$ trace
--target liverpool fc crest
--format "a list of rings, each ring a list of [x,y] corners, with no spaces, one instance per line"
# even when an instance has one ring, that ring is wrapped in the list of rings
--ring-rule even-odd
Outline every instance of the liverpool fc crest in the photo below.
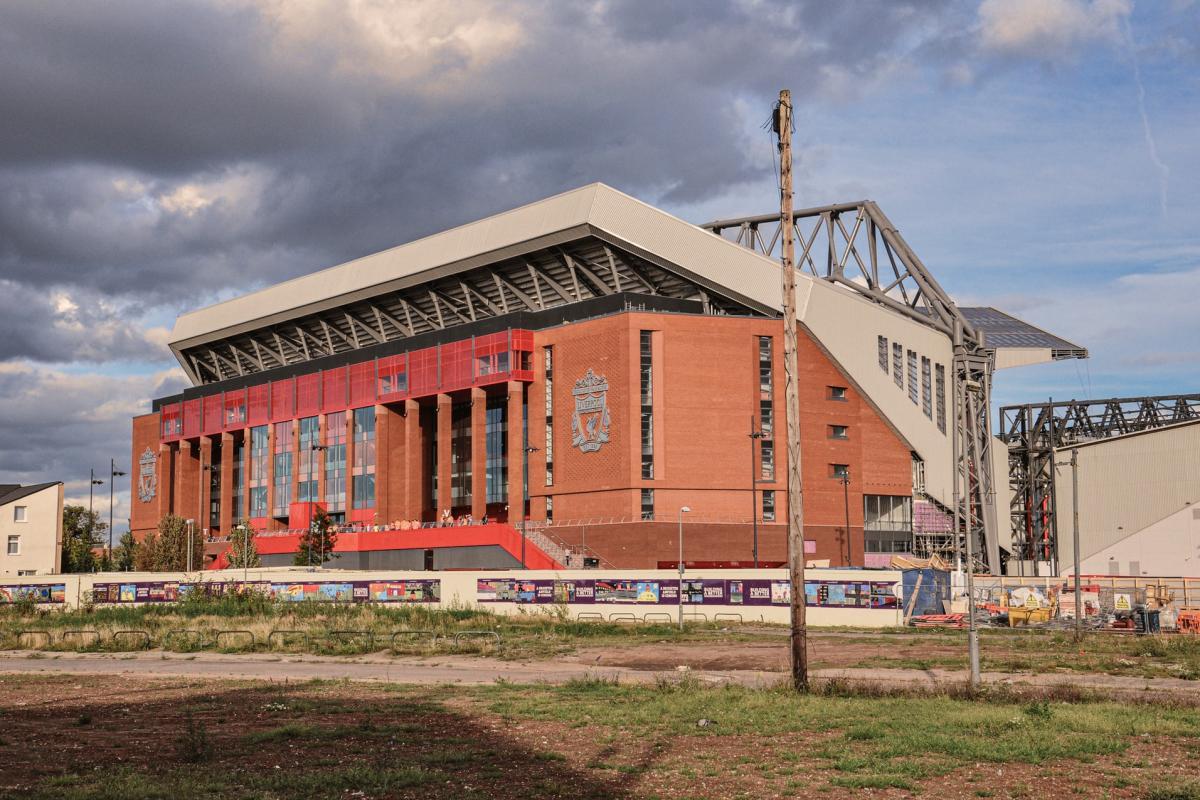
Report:
[[[157,480],[157,456],[147,447],[139,459],[138,492],[139,501],[150,502],[155,497]]]
[[[604,443],[609,442],[610,414],[606,404],[608,385],[605,376],[598,376],[589,368],[584,376],[576,382],[573,391],[575,405],[572,423],[573,445],[585,453],[598,451]]]

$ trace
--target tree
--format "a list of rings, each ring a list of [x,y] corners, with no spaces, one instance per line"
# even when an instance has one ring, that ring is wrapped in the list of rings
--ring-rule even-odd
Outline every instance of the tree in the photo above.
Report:
[[[99,521],[99,515],[81,505],[64,505],[63,512],[62,568],[63,573],[92,572],[98,564],[95,549],[101,546],[104,534],[107,530],[107,524]]]
[[[297,566],[319,565],[337,557],[334,551],[337,539],[334,523],[327,512],[318,506],[312,520],[305,533],[301,535],[298,549],[293,562]]]
[[[112,568],[118,571],[131,571],[134,567],[139,546],[131,531],[126,531],[121,537],[117,546],[112,552]]]
[[[230,567],[243,568],[255,568],[261,566],[261,560],[255,543],[256,533],[247,521],[243,520],[239,525],[234,526],[230,533],[230,546],[227,556]]]
[[[139,571],[184,571],[188,566],[188,540],[187,523],[183,518],[176,515],[167,515],[160,520],[157,531],[149,533],[134,552],[134,564]],[[204,542],[200,532],[194,530],[192,540],[192,569],[202,569]]]

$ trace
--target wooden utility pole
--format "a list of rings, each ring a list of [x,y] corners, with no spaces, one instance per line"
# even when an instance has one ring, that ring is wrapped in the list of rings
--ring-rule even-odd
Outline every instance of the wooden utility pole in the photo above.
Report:
[[[790,91],[785,89],[780,92],[774,123],[779,142],[780,166],[782,302],[783,306],[786,436],[788,471],[788,546],[791,587],[791,635],[792,675],[794,688],[802,693],[808,690],[808,671],[805,590],[805,556],[803,536],[803,505],[801,469],[798,382],[798,335],[795,302],[794,241],[791,134],[792,130],[792,109]]]

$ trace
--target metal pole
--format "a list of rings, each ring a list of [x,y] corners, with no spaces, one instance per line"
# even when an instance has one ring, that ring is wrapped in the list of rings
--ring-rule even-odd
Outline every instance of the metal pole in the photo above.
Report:
[[[978,689],[981,684],[979,642],[975,616],[974,576],[974,535],[964,518],[966,585],[968,600],[968,638],[969,684],[972,689]],[[968,508],[971,501],[966,487],[962,487],[963,495],[958,493],[960,480],[964,480],[968,477],[959,469],[956,461],[956,473],[955,477],[956,501],[961,497]],[[961,324],[955,324],[955,343],[956,351],[961,345]],[[969,412],[967,408],[956,408],[956,421]],[[957,535],[960,518],[956,504],[955,527]],[[958,407],[960,392],[955,391],[955,403]],[[965,516],[969,519],[970,514],[969,509]]]
[[[784,89],[780,93],[774,122],[779,139],[781,192],[780,224],[782,241],[781,252],[781,281],[784,336],[785,406],[787,433],[788,475],[788,543],[791,586],[791,656],[793,686],[798,691],[808,691],[808,673],[805,595],[805,559],[803,529],[803,498],[802,494],[797,351],[798,324],[795,305],[794,244],[794,225],[792,183],[792,157],[791,144],[792,108],[790,90]]]
[[[247,525],[242,525],[243,537],[243,549],[242,556],[244,572],[243,579],[243,591],[245,591],[248,580],[248,543],[249,529]]]
[[[847,566],[852,565],[852,552],[850,540],[850,521],[848,497],[848,487],[850,478],[849,473],[849,468],[848,466],[846,472],[843,477],[845,512],[845,523],[847,550]],[[865,559],[865,541],[864,543],[864,561]]]
[[[117,473],[115,469],[115,460],[110,457],[110,522],[108,532],[108,555],[111,560],[113,545],[113,506],[115,477]]]
[[[1073,549],[1074,574],[1075,620],[1075,641],[1082,640],[1082,613],[1083,613],[1080,578],[1081,565],[1080,546],[1078,464],[1078,448],[1073,448],[1071,452],[1072,484]]]
[[[187,550],[186,562],[187,568],[187,572],[191,573],[193,566],[193,548],[194,520],[190,519],[187,522],[188,531]]]
[[[762,437],[762,432],[755,429],[753,413],[750,418],[750,425],[751,481],[753,538],[752,543],[753,562],[755,570],[759,567],[758,546],[758,506],[756,490],[757,477],[758,473],[755,455],[755,442]]]
[[[679,552],[677,568],[678,566],[679,583],[677,595],[678,595],[678,622],[681,632],[684,628],[683,607],[684,581],[683,534],[682,520],[684,513],[690,512],[690,507],[684,506],[679,509],[678,518],[678,548]]]

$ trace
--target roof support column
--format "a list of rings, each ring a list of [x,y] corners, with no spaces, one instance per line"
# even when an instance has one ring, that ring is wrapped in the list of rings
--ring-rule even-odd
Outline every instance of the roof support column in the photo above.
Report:
[[[234,448],[234,438],[231,433],[225,432],[220,435],[221,448],[220,482],[221,491],[220,496],[219,525],[221,532],[226,536],[232,535],[233,525],[237,523],[232,517],[232,509],[233,497],[235,490],[233,484]]]
[[[425,498],[422,488],[426,483],[425,476],[425,441],[421,424],[420,405],[415,399],[406,399],[404,403],[403,472],[403,489],[401,507],[404,518],[412,520],[422,520]]]
[[[451,477],[452,431],[452,400],[449,394],[437,394],[436,444],[437,506],[436,512],[438,519],[447,510],[452,509]]]

